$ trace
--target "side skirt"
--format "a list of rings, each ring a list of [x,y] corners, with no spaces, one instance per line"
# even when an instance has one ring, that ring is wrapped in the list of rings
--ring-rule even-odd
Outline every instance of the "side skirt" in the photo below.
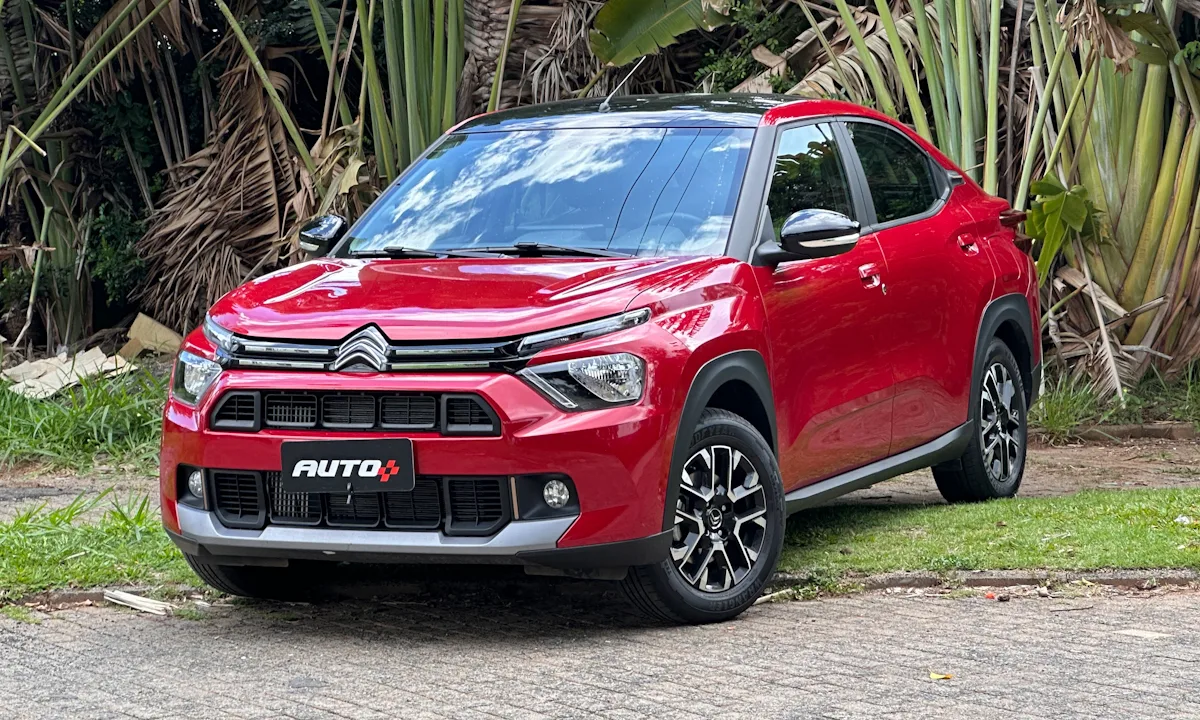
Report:
[[[899,475],[959,457],[964,451],[970,440],[971,422],[967,422],[951,431],[925,444],[845,473],[800,488],[789,493],[785,497],[787,514],[791,514],[800,510],[819,505],[849,492],[864,488]]]

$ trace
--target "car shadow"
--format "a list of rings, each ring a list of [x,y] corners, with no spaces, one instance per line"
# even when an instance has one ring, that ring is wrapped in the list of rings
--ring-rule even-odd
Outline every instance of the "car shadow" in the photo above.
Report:
[[[413,643],[442,642],[449,636],[485,644],[527,638],[588,636],[626,630],[670,627],[668,623],[648,618],[628,603],[616,582],[526,575],[520,567],[487,566],[404,566],[345,565],[328,568],[303,601],[291,602],[235,599],[217,616],[239,625],[238,632],[277,632],[285,628],[288,634],[314,637],[364,635]]]

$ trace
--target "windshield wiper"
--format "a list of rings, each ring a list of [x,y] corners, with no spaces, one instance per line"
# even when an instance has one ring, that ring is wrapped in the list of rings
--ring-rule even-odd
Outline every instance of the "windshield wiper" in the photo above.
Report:
[[[496,257],[497,253],[480,250],[430,250],[395,246],[354,252],[348,254],[354,258],[424,258],[457,257],[469,258],[480,257]]]
[[[495,246],[477,248],[480,252],[514,254],[522,256],[542,256],[559,255],[593,257],[630,258],[632,254],[598,248],[563,246],[537,242],[518,242],[510,246]]]

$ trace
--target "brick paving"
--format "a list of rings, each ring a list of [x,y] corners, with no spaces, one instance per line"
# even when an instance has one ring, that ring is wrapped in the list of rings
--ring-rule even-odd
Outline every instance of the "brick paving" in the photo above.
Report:
[[[314,605],[243,603],[214,607],[201,620],[152,616],[106,607],[53,612],[38,626],[0,617],[0,718],[335,718],[836,718],[1036,718],[1200,717],[1200,597],[1193,592],[1066,599],[1017,598],[1005,604],[982,599],[874,594],[807,602],[763,604],[732,624],[686,628],[657,625],[632,616],[604,585],[530,578],[492,583],[410,583],[382,600],[352,600]],[[929,672],[954,674],[951,680],[930,680]]]

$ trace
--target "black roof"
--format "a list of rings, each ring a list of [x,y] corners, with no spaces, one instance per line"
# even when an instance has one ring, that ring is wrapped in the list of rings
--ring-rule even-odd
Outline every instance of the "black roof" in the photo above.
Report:
[[[765,112],[776,106],[804,100],[795,96],[748,94],[669,94],[665,95],[617,96],[610,101],[606,110],[601,110],[603,98],[590,98],[526,106],[479,116],[464,123],[457,131],[467,133],[506,130],[525,130],[559,128],[672,127],[756,127]]]

